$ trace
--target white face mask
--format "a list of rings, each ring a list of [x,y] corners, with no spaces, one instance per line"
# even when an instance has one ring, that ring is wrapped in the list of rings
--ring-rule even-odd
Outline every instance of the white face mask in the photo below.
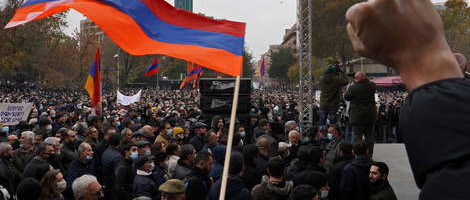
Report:
[[[67,181],[66,183],[65,179],[60,180],[62,181],[57,182],[57,189],[60,190],[58,191],[62,193],[66,188],[67,186]]]
[[[325,190],[327,191],[320,191],[320,199],[326,199],[328,197],[329,191]]]

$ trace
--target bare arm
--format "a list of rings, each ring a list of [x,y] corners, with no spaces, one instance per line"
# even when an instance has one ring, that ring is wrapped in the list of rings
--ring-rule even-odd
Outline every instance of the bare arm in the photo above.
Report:
[[[348,21],[347,30],[354,49],[361,55],[378,61],[389,66],[392,66],[398,70],[405,84],[410,91],[422,85],[442,79],[464,77],[445,39],[441,20],[437,12],[429,0],[369,0],[369,1],[356,4],[350,8],[346,14],[346,20]]]

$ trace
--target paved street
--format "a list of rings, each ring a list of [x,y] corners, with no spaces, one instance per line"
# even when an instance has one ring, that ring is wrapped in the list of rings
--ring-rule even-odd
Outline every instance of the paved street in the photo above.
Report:
[[[418,199],[419,190],[416,185],[413,177],[408,159],[405,148],[403,144],[376,144],[374,148],[374,154],[373,159],[377,161],[381,161],[387,163],[390,169],[389,181],[394,189],[399,200],[414,200]]]

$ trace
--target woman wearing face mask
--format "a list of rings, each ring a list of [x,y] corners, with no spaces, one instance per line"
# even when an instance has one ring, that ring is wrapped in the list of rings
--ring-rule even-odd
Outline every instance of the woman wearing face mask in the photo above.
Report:
[[[137,169],[136,175],[133,182],[132,193],[134,198],[145,196],[151,198],[155,200],[159,198],[155,181],[153,180],[153,176],[152,171],[154,170],[155,166],[152,156],[142,156],[135,159],[134,165]]]
[[[169,122],[165,122],[161,129],[160,133],[155,140],[154,144],[157,144],[167,146],[170,142],[171,138],[173,135],[173,129],[170,123]]]
[[[64,198],[62,194],[62,192],[66,189],[67,185],[67,183],[64,178],[61,172],[57,170],[51,169],[44,175],[40,182],[41,186],[41,192],[39,198],[41,200],[63,200]]]

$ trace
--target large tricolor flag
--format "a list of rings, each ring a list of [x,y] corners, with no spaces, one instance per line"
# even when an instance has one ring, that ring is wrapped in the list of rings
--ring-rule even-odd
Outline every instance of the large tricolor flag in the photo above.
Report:
[[[156,57],[151,64],[147,67],[145,72],[144,75],[146,76],[150,76],[157,73],[158,71],[158,60]]]
[[[93,62],[91,67],[84,87],[91,99],[92,108],[98,109],[97,108],[97,107],[100,101],[101,95],[101,76],[100,71],[101,73],[100,54],[100,50],[98,49],[95,56],[95,60]]]
[[[265,73],[265,61],[263,57],[260,65],[260,71],[259,69],[260,73],[260,76],[263,77]]]
[[[222,73],[234,76],[241,74],[245,29],[245,23],[222,20],[215,20],[183,10],[175,8],[164,0],[27,0],[16,11],[14,16],[5,28],[13,27],[46,17],[72,8],[82,13],[95,23],[118,45],[127,52],[134,55],[157,54],[165,55],[189,61]]]
[[[199,79],[200,75],[202,72],[204,68],[198,65],[196,65],[192,67],[191,71],[189,71],[186,75],[185,79],[181,82],[180,87],[180,89],[185,87],[187,85],[194,81],[197,81]],[[195,84],[194,82],[193,87],[198,84],[196,83]]]

